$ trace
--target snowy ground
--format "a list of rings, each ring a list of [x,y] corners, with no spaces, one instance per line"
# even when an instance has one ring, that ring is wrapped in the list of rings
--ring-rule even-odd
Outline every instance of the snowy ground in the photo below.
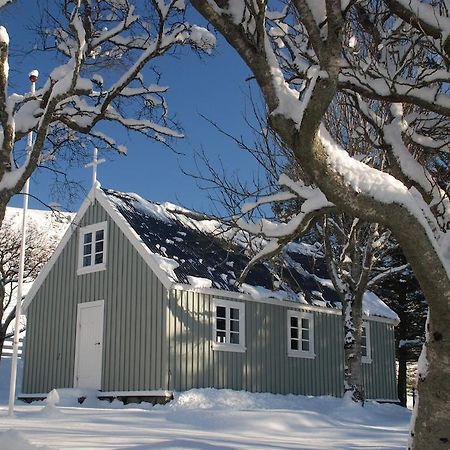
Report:
[[[391,405],[369,404],[363,409],[332,397],[311,398],[299,396],[283,396],[208,389],[194,390],[178,395],[175,401],[165,406],[130,406],[124,407],[120,404],[92,401],[86,406],[76,406],[69,392],[60,391],[60,406],[56,407],[42,403],[30,405],[19,404],[13,417],[7,417],[7,392],[9,360],[4,358],[0,364],[0,450],[33,450],[37,448],[66,449],[204,449],[208,450],[225,449],[369,449],[405,449],[407,440],[407,431],[410,412],[403,408]]]

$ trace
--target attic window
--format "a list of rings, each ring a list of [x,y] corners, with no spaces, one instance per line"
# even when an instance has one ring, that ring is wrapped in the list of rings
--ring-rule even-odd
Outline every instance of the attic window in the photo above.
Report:
[[[361,353],[362,359],[360,360],[364,363],[371,363],[372,361],[371,355],[370,334],[370,324],[367,322],[363,322],[362,327]]]
[[[314,328],[313,315],[309,313],[291,310],[287,310],[288,339],[288,356],[292,357],[315,358],[314,347]]]
[[[78,275],[106,269],[106,249],[107,227],[107,222],[100,223],[87,226],[80,229],[79,242]]]
[[[245,307],[243,303],[230,301],[219,299],[213,299],[213,341],[212,346],[213,350],[231,351],[240,352],[245,352]]]

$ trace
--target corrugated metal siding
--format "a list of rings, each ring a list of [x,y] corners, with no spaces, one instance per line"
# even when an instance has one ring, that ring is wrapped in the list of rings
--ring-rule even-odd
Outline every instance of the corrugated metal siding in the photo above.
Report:
[[[173,291],[168,301],[168,293],[105,211],[96,203],[87,210],[80,226],[108,220],[108,267],[106,271],[77,276],[78,230],[74,233],[28,309],[27,339],[24,357],[25,366],[23,393],[47,392],[54,387],[73,387],[77,303],[104,299],[105,305],[102,387],[104,391],[166,389],[184,390],[196,387],[208,387],[242,389],[254,392],[269,392],[319,395],[323,394],[342,395],[343,378],[342,321],[341,316],[314,312],[316,359],[292,358],[287,356],[287,329],[286,306],[246,301],[246,353],[215,351],[211,349],[212,327],[211,301],[213,296],[183,291]],[[394,340],[393,325],[371,321],[370,331],[373,363],[364,365],[363,372],[367,396],[372,398],[396,399]]]
[[[182,390],[199,387],[227,388],[257,392],[289,393],[315,395],[329,394],[338,396],[342,395],[343,379],[343,352],[341,343],[343,339],[340,316],[314,312],[316,359],[294,358],[287,356],[287,307],[251,301],[245,302],[246,327],[246,353],[211,350],[212,329],[211,296],[192,292],[174,291],[170,295],[166,329],[169,346],[169,368],[170,374],[169,389]]]
[[[395,350],[394,326],[386,323],[370,321],[370,338],[372,363],[363,363],[363,380],[367,398],[374,399],[381,399],[398,400],[396,381]]]
[[[165,348],[165,307],[167,292],[117,226],[97,202],[89,207],[80,224],[84,226],[108,220],[107,269],[103,271],[77,276],[78,240],[78,230],[75,231],[28,308],[27,341],[24,358],[25,362],[23,388],[24,393],[47,392],[56,387],[72,387],[75,355],[75,336],[77,305],[79,303],[104,299],[105,303],[104,337],[102,369],[102,389],[107,391],[118,390],[161,389],[167,386],[167,361],[164,356]]]

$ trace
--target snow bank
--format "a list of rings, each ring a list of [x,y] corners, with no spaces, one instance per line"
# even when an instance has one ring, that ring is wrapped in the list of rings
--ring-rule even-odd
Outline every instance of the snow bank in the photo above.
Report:
[[[316,411],[316,413],[336,418],[343,416],[358,423],[360,419],[365,421],[381,413],[385,414],[404,415],[406,419],[411,414],[408,410],[392,404],[379,404],[374,401],[367,401],[364,409],[352,401],[347,401],[346,399],[329,396],[306,396],[290,394],[252,393],[245,391],[237,391],[226,389],[203,388],[205,389],[193,389],[179,393],[174,393],[174,400],[165,405],[157,405],[156,408],[166,408],[178,410],[227,410],[231,411],[270,410]]]
[[[50,450],[49,447],[43,446],[33,445],[25,438],[23,434],[15,430],[11,429],[0,433],[0,450],[25,450],[46,449]]]
[[[222,389],[207,388],[203,389],[192,389],[188,391],[174,394],[174,400],[163,407],[177,409],[211,409],[244,410],[275,409],[298,410],[304,409],[305,405],[308,401],[313,399],[317,402],[334,403],[337,399],[330,397],[307,397],[290,394],[284,395],[265,393],[252,393],[244,391],[236,391],[228,389]]]
[[[84,390],[70,389],[61,389],[50,394],[49,404],[56,410],[56,414],[48,415],[48,408],[42,408],[43,402],[36,402],[31,405],[17,404],[15,416],[8,417],[6,405],[0,406],[0,450],[22,450],[47,449],[36,444],[47,445],[52,448],[91,449],[135,448],[144,449],[226,449],[296,448],[319,450],[362,448],[400,450],[405,448],[410,413],[407,409],[392,405],[382,405],[370,402],[363,408],[343,399],[332,397],[312,397],[292,395],[279,395],[215,389],[195,389],[175,395],[175,400],[168,404],[153,407],[148,403],[124,405],[116,401],[112,403],[98,401]],[[89,395],[82,405],[78,405],[78,396]],[[0,387],[4,380],[0,373]]]

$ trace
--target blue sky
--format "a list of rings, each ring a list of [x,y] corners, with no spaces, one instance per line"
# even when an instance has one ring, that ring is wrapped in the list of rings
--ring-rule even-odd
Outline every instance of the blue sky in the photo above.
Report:
[[[194,152],[203,149],[213,161],[221,160],[230,173],[237,172],[241,177],[250,179],[256,167],[252,158],[216,130],[202,118],[201,114],[216,122],[233,135],[251,138],[249,129],[243,118],[246,110],[250,110],[250,103],[248,99],[249,83],[253,84],[253,91],[257,92],[253,82],[245,81],[251,73],[234,51],[218,35],[218,45],[213,55],[200,58],[193,52],[184,49],[177,57],[164,57],[157,63],[162,75],[161,84],[171,87],[166,97],[170,112],[182,127],[186,137],[172,143],[179,155],[158,144],[135,134],[128,136],[125,130],[120,137],[128,148],[128,156],[107,155],[108,162],[98,167],[98,178],[102,186],[122,191],[132,191],[152,200],[174,202],[190,208],[206,211],[210,210],[209,194],[198,187],[195,180],[181,173],[180,166],[189,171],[195,171],[193,160]],[[18,49],[27,48],[34,35],[26,29],[32,22],[30,9],[25,0],[19,0],[3,10],[0,23],[6,26],[10,35],[11,50],[14,55]],[[45,59],[42,54],[32,54],[12,61],[10,77],[10,91],[22,92],[29,89],[28,72],[36,67],[42,74],[47,74],[56,63]],[[31,193],[46,203],[52,202],[48,186],[51,178],[48,173],[42,172],[32,177]],[[86,191],[90,188],[91,173],[89,169],[73,168],[68,175],[81,182]],[[63,201],[63,206],[76,210],[84,197],[85,192],[80,192],[78,200],[69,204]],[[189,14],[190,22],[204,25],[204,21],[192,10]],[[18,195],[10,204],[20,207],[22,200]],[[31,207],[44,208],[38,202],[31,200]],[[45,81],[42,75],[36,86]]]

